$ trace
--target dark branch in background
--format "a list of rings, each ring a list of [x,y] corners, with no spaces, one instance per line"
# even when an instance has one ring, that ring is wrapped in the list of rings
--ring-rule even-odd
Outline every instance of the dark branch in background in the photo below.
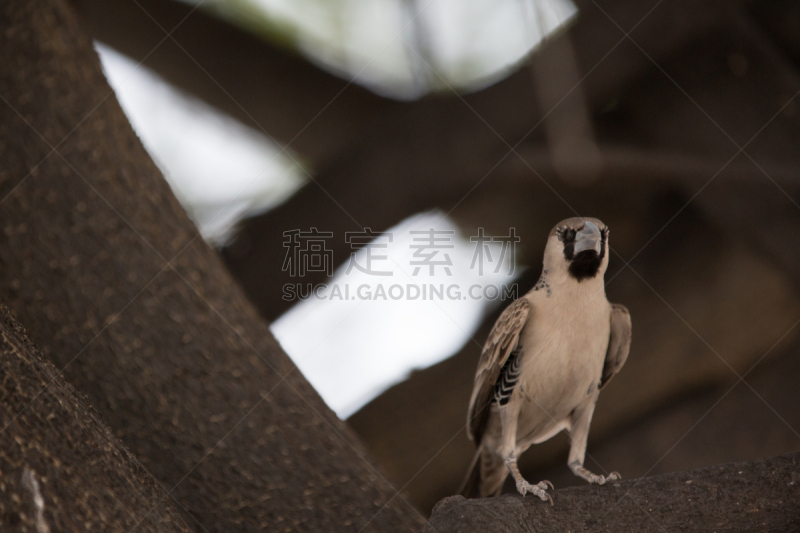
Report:
[[[7,308],[0,304],[0,376],[0,470],[2,477],[0,488],[0,529],[7,531],[34,531],[38,533],[68,531],[128,531],[138,524],[137,531],[193,531],[197,526],[189,516],[182,516],[159,483],[146,472],[72,387],[65,382],[52,364],[45,360],[21,326],[11,317]]]
[[[435,509],[426,531],[443,533],[469,531],[503,532],[507,533],[522,532],[569,531],[575,533],[594,531],[648,531],[656,532],[686,530],[721,531],[794,531],[800,526],[800,477],[797,472],[800,461],[800,454],[796,453],[768,459],[761,459],[747,463],[732,463],[690,471],[615,483],[604,487],[586,487],[558,490],[553,494],[554,506],[544,505],[532,498],[524,499],[519,496],[505,496],[498,499],[466,500],[459,495],[445,499]]]
[[[530,58],[530,62],[537,100],[540,109],[553,111],[543,117],[542,126],[546,134],[548,148],[555,168],[560,178],[566,181],[572,181],[578,184],[590,182],[599,177],[600,169],[600,155],[595,139],[592,122],[587,107],[579,69],[570,36],[566,34],[548,44],[547,53],[533,53]],[[542,15],[537,10],[537,18]]]
[[[362,225],[377,231],[384,230],[408,216],[436,206],[448,211],[484,178],[487,187],[495,180],[495,166],[509,150],[498,135],[513,147],[551,110],[538,107],[530,71],[527,65],[504,80],[474,94],[464,95],[464,101],[449,93],[430,97],[386,114],[359,143],[313,175],[315,180],[280,207],[246,222],[238,241],[223,252],[227,265],[265,317],[278,317],[290,304],[281,300],[281,285],[294,281],[281,271],[283,230],[315,226],[338,233]],[[725,21],[726,8],[672,1],[658,8],[642,26],[641,36],[657,58],[662,59],[701,33]],[[559,39],[571,39],[583,78],[623,36],[591,2],[580,3],[581,16],[562,36],[554,36],[536,53],[546,55],[557,49]],[[590,110],[602,108],[639,75],[648,70],[647,58],[627,43],[620,44],[582,84]],[[641,3],[620,0],[608,7],[616,17],[641,11]],[[351,251],[341,238],[331,242],[336,263],[344,262]],[[525,141],[542,145],[544,130],[537,129]],[[311,275],[303,282],[320,283],[324,277]],[[552,221],[542,219],[543,227],[550,228]],[[551,196],[538,203],[552,201]]]

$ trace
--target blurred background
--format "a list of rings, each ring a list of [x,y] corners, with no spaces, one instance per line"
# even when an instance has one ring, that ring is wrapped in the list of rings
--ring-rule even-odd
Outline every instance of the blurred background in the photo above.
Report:
[[[601,218],[611,229],[611,262],[606,278],[608,298],[630,308],[635,332],[627,366],[601,395],[591,433],[587,467],[600,472],[616,470],[628,478],[784,453],[800,448],[800,408],[797,401],[800,294],[800,3],[789,1],[590,0],[335,0],[75,0],[92,29],[107,77],[134,128],[206,240],[216,248],[290,356],[335,413],[350,423],[392,483],[424,513],[458,488],[474,450],[463,429],[477,358],[491,325],[511,299],[486,295],[485,287],[516,286],[520,296],[538,280],[546,235],[557,221],[577,214]],[[332,288],[412,283],[479,287],[477,299],[332,299]],[[521,465],[528,479],[549,478],[557,487],[581,483],[566,467],[568,436],[562,434],[524,454]],[[293,276],[287,267],[286,231],[329,231],[324,247],[331,267]],[[414,274],[414,230],[447,234],[451,266]],[[486,248],[494,263],[479,273],[474,263],[480,235],[496,237]],[[349,266],[380,256],[392,277],[378,277]],[[286,298],[285,285],[300,283],[310,298]],[[385,237],[347,240],[344,234],[367,229]],[[512,254],[503,254],[510,232],[519,237]]]

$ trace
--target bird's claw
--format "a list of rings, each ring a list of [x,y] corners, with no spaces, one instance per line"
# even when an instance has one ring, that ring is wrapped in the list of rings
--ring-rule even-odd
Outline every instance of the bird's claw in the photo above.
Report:
[[[600,475],[592,475],[591,483],[595,483],[599,485],[603,485],[608,482],[618,480],[622,478],[618,472],[611,472],[608,476]]]
[[[523,479],[517,483],[517,491],[524,497],[527,493],[531,493],[537,496],[543,501],[549,501],[552,506],[553,504],[552,497],[546,492],[547,488],[554,489],[552,483],[548,481],[542,481],[535,485],[531,484]]]

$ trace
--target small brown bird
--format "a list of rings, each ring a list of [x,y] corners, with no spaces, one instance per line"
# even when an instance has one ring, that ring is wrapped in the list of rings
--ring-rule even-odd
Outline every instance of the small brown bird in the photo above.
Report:
[[[566,428],[570,432],[571,442],[568,464],[574,474],[592,483],[602,484],[621,478],[615,471],[607,476],[593,474],[583,466],[590,424],[599,392],[622,367],[628,356],[631,337],[630,313],[624,306],[607,302],[604,287],[604,276],[608,263],[608,229],[600,220],[593,218],[571,218],[561,222],[551,231],[545,248],[542,274],[534,288],[509,306],[497,320],[484,346],[476,373],[467,419],[468,436],[478,447],[460,493],[467,497],[499,495],[507,475],[511,473],[521,494],[532,493],[543,500],[552,499],[545,489],[554,487],[548,480],[532,485],[521,476],[516,458],[533,444],[542,443]]]

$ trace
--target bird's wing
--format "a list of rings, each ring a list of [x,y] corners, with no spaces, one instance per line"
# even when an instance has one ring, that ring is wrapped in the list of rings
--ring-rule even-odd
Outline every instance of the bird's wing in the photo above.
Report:
[[[490,413],[489,405],[492,399],[493,391],[501,371],[510,354],[517,348],[521,331],[526,323],[530,309],[530,305],[526,298],[519,298],[505,309],[493,327],[484,346],[476,373],[473,390],[469,406],[467,422],[467,433],[469,438],[479,444]]]
[[[612,304],[612,308],[610,322],[610,337],[600,384],[599,388],[602,389],[610,380],[622,367],[627,359],[629,352],[631,340],[631,334],[632,328],[630,314],[625,306],[618,304]]]

